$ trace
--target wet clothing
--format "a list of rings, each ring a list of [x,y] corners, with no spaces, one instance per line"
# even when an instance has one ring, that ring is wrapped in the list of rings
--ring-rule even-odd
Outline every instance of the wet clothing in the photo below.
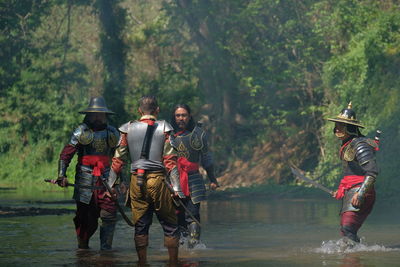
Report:
[[[182,200],[184,204],[196,219],[200,222],[200,203],[206,199],[206,190],[203,178],[199,171],[199,167],[202,166],[207,172],[208,177],[211,183],[217,183],[214,173],[214,167],[211,153],[208,148],[208,140],[205,132],[200,126],[196,125],[192,131],[180,131],[175,134],[172,143],[177,150],[178,158],[178,168],[180,176],[180,181],[182,190],[186,197],[186,198]],[[192,246],[199,242],[200,234],[200,227],[184,209],[183,207],[179,207],[178,219],[179,225],[184,236],[189,235],[189,246]]]
[[[114,127],[107,125],[98,129],[90,128],[87,124],[83,123],[74,130],[69,143],[65,146],[60,155],[59,172],[59,177],[66,177],[66,171],[74,155],[78,152],[78,162],[76,166],[74,195],[73,196],[77,204],[77,209],[74,221],[77,236],[79,243],[86,244],[81,248],[86,248],[91,237],[98,228],[98,218],[100,217],[102,221],[100,228],[101,249],[111,249],[112,241],[116,220],[116,206],[114,202],[110,197],[106,196],[106,190],[102,183],[101,179],[107,180],[110,167],[111,156],[115,149],[119,137],[119,133]]]
[[[165,240],[175,239],[172,243],[166,241],[166,244],[177,244],[177,240],[179,236],[177,221],[176,210],[170,192],[165,184],[166,174],[173,172],[176,167],[176,153],[170,143],[170,135],[172,128],[167,122],[158,120],[153,116],[149,115],[145,115],[138,121],[132,121],[125,124],[120,127],[121,136],[118,147],[113,158],[112,169],[115,173],[119,173],[128,160],[130,159],[131,163],[131,177],[129,194],[130,198],[130,206],[132,210],[133,222],[135,225],[135,240],[136,248],[145,248],[148,244],[148,234],[150,226],[152,222],[153,213],[155,212],[164,232]],[[143,177],[143,185],[139,186],[138,181],[138,173]],[[151,129],[151,136],[147,131]]]
[[[372,210],[375,200],[375,190],[373,184],[378,173],[375,157],[375,151],[377,147],[376,143],[369,139],[361,136],[360,137],[352,136],[349,139],[344,141],[339,153],[340,158],[343,160],[343,170],[344,176],[339,186],[336,197],[338,199],[342,199],[341,220],[341,231],[342,235],[346,236],[359,243],[359,239],[357,236],[357,232],[365,220]],[[354,207],[352,204],[352,197],[358,192],[362,203],[361,207]],[[365,193],[360,191],[365,189]]]
[[[354,238],[351,239],[358,242],[357,239],[358,239],[357,234],[358,231],[372,210],[374,205],[375,199],[375,190],[372,190],[366,194],[365,200],[361,208],[357,211],[349,211],[341,213],[341,223],[340,221],[342,235],[345,236],[354,235]]]

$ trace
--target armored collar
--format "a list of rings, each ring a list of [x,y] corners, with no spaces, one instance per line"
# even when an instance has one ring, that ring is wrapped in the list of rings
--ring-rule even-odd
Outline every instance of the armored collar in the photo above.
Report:
[[[141,115],[140,121],[143,120],[157,120],[157,118],[153,115],[143,115],[142,117]]]
[[[342,145],[340,150],[339,153],[340,160],[351,161],[354,159],[355,153],[355,149],[353,144],[355,139],[356,138],[352,138],[352,139],[346,142]]]

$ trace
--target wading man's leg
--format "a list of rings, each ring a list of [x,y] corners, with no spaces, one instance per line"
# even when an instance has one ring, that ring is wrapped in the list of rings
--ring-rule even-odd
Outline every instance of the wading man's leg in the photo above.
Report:
[[[73,220],[75,225],[78,243],[78,249],[89,249],[89,240],[94,233],[97,229],[98,225],[98,220],[100,211],[95,204],[92,197],[90,204],[86,204],[81,202],[77,202],[77,208],[76,215]]]

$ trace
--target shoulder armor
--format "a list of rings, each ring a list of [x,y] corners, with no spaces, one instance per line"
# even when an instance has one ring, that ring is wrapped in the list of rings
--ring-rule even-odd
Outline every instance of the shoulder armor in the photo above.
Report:
[[[90,144],[93,140],[94,135],[92,130],[84,123],[82,123],[74,130],[73,135],[70,142],[73,145],[77,145],[79,142],[79,144],[86,145]]]
[[[355,145],[356,157],[361,166],[367,163],[372,159],[374,159],[375,155],[374,153],[374,149],[377,145],[374,141],[368,138],[359,138],[362,140],[358,140],[358,141]]]
[[[107,126],[108,136],[108,144],[111,148],[115,148],[118,144],[119,138],[119,133],[117,129],[114,127],[109,125]]]
[[[192,132],[190,140],[190,145],[193,149],[197,150],[201,150],[204,146],[205,131],[201,128],[197,126],[196,125]]]
[[[344,150],[343,153],[343,160],[348,161],[353,161],[356,157],[359,162],[362,165],[366,163],[371,159],[374,157],[374,148],[378,146],[377,145],[374,141],[368,138],[364,137],[355,137],[350,143]]]
[[[131,121],[128,122],[122,125],[118,128],[119,131],[123,133],[127,133],[128,131],[129,126],[131,123]]]
[[[168,133],[173,131],[173,127],[167,122],[164,120],[157,120],[156,123],[162,127],[163,127],[164,133]]]

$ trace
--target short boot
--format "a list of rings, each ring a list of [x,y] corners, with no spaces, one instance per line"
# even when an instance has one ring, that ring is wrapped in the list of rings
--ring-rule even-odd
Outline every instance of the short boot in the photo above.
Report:
[[[143,266],[146,264],[147,260],[147,253],[148,239],[148,235],[135,235],[134,239],[135,243],[135,246],[138,258],[138,262],[139,266]]]
[[[89,244],[89,240],[87,239],[83,239],[78,236],[77,238],[78,242],[78,248],[81,249],[89,249],[88,242]]]
[[[100,249],[103,250],[111,250],[112,248],[113,237],[116,223],[114,222],[107,222],[103,221],[101,226],[100,227]]]
[[[164,236],[164,244],[167,249],[168,249],[169,259],[169,265],[172,266],[177,266],[178,264],[178,258],[179,248],[178,250],[179,242],[179,238],[177,237]]]
[[[195,222],[191,222],[193,223],[190,223],[188,228],[189,232],[189,236],[188,245],[189,248],[194,248],[198,243],[199,245],[200,239],[200,226]]]

